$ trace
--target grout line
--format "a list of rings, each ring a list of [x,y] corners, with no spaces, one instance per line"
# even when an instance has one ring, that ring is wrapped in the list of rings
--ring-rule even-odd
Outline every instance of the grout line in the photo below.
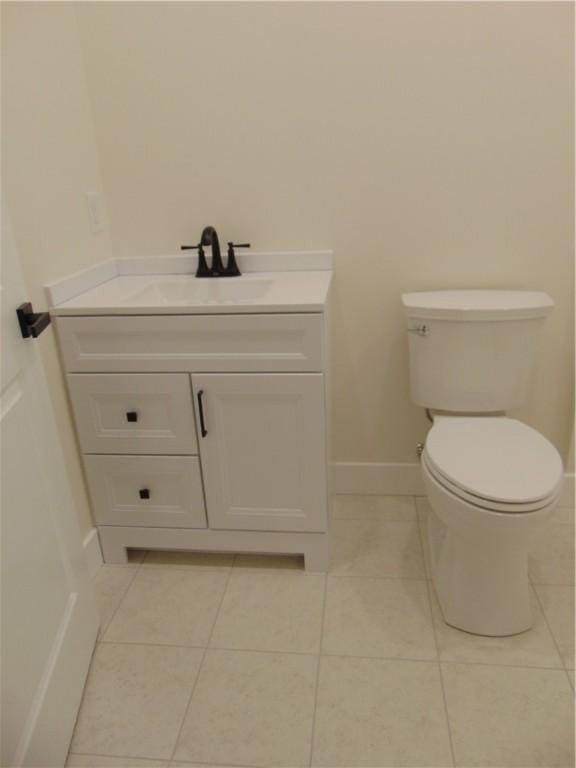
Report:
[[[99,643],[97,640],[92,651],[88,668],[88,672],[85,679],[80,700],[74,719],[74,725],[69,740],[68,748],[65,765],[67,765],[68,758],[71,753],[71,749],[76,729],[80,715],[85,699],[88,687],[88,683],[95,655],[97,651]]]
[[[558,667],[530,666],[522,665],[522,666],[507,664],[495,664],[483,662],[469,662],[459,661],[443,660],[439,662],[441,666],[462,666],[479,667],[500,668],[504,668],[528,670],[536,670],[545,671],[553,673],[565,673],[569,671],[562,666]]]
[[[427,589],[429,605],[431,616],[432,628],[436,650],[437,658],[436,664],[438,669],[439,674],[446,721],[452,760],[452,765],[456,766],[455,752],[454,747],[452,731],[449,713],[445,688],[442,666],[440,659],[440,651],[438,643],[436,628],[432,604],[433,597],[431,593],[433,587],[431,583],[427,583]]]
[[[140,640],[102,640],[100,644],[120,645],[141,646],[163,648],[169,648],[192,649],[203,650],[207,647],[204,645],[191,645],[171,643],[161,643],[157,642],[153,643]]]
[[[567,673],[567,670],[563,655],[562,654],[554,633],[550,624],[543,605],[537,590],[533,584],[531,588],[534,593],[539,607],[544,619],[544,621],[547,627],[558,655],[562,667]],[[570,683],[569,675],[567,675]]]
[[[204,663],[212,638],[214,631],[231,577],[233,569],[232,566],[229,570],[218,607],[216,611],[210,634],[207,640],[206,646],[203,651],[201,660],[198,669],[182,718],[174,743],[174,745],[169,760],[170,764],[174,761],[175,755],[185,722],[191,705],[192,699],[198,683]]]
[[[170,754],[169,763],[173,761],[178,744],[190,706],[193,695],[197,685],[207,652],[207,648],[204,648],[196,676],[190,692],[188,700],[182,716],[181,722],[177,732],[172,750]]]
[[[105,754],[92,752],[88,753],[80,751],[69,751],[67,758],[73,756],[92,757],[113,758],[127,760],[133,760],[135,759],[144,761],[148,761],[151,763],[165,763],[166,758],[144,757],[140,755],[123,755],[107,753]]]
[[[562,667],[556,667],[534,666],[482,662],[447,661],[431,658],[426,659],[405,657],[381,657],[351,656],[340,654],[323,654],[323,658],[329,658],[356,659],[374,661],[422,663],[426,664],[457,665],[475,667],[481,667],[523,669],[527,670],[536,669],[552,672],[562,672],[567,671]]]
[[[309,766],[312,765],[314,745],[315,736],[316,718],[318,702],[319,682],[322,653],[324,629],[326,607],[327,599],[328,577],[326,573],[325,578],[323,596],[319,644],[319,652],[317,658],[317,665],[314,698],[314,706],[312,716],[312,725],[310,735],[310,741]]]
[[[403,516],[393,517],[389,517],[382,513],[369,516],[365,515],[361,516],[349,516],[345,517],[337,516],[332,516],[331,523],[356,523],[375,523],[383,526],[392,525],[409,526],[413,525],[417,522],[418,514],[415,509],[413,513],[409,513]]]
[[[331,573],[327,572],[327,576],[330,578],[369,579],[382,581],[385,580],[405,580],[410,581],[425,582],[431,580],[426,576],[421,577],[409,576],[385,576],[366,573],[367,574],[349,573]]]
[[[388,516],[384,513],[376,513],[369,515],[356,516],[350,515],[345,516],[341,515],[332,515],[331,522],[337,522],[343,521],[348,522],[369,522],[392,523],[398,523],[403,524],[416,522],[417,516],[417,512],[415,510],[396,516]]]
[[[246,566],[234,566],[208,567],[192,565],[186,566],[174,564],[142,564],[142,569],[148,572],[164,569],[184,571],[199,574],[227,573],[233,570],[236,574],[257,575],[267,575],[310,576],[315,577],[324,575],[333,579],[353,579],[387,581],[385,580],[399,581],[410,581],[423,582],[430,581],[429,576],[405,576],[377,575],[369,573],[353,573],[309,572],[302,569],[265,567],[261,568]],[[140,568],[130,568],[136,572]],[[123,567],[121,566],[107,566],[111,567]]]
[[[210,648],[210,646],[216,625],[227,591],[233,572],[233,567],[231,567],[227,575],[226,582],[225,582],[221,598],[218,605],[212,627],[206,644],[206,648]],[[235,554],[234,561],[235,561],[236,556]]]
[[[148,564],[142,563],[142,569],[151,572],[163,569],[185,571],[199,574],[204,573],[226,573],[233,568],[230,566],[214,566],[186,565],[167,563],[150,563]]]
[[[115,608],[106,623],[106,625],[101,627],[97,640],[97,645],[104,641],[104,637],[125,598],[137,575],[141,568],[142,562],[139,562],[136,568],[132,567],[128,569],[134,573],[128,581]]]
[[[446,694],[442,668],[440,661],[440,649],[437,636],[436,625],[434,615],[432,590],[433,588],[431,581],[427,581],[426,587],[428,598],[428,604],[437,659],[437,665],[440,681],[448,735],[452,762],[452,766],[456,766],[455,751]],[[418,524],[419,536],[422,552],[424,558],[424,548],[425,544],[423,534],[420,516],[418,516]]]
[[[229,762],[223,763],[216,763],[212,762],[207,764],[207,768],[258,768],[258,766],[251,764],[238,764]],[[187,762],[177,761],[170,761],[169,768],[178,768],[179,765],[183,768],[188,768],[191,764]]]
[[[138,568],[130,568],[136,571],[141,569],[151,572],[162,569],[183,571],[200,574],[207,573],[226,573],[233,571],[238,574],[257,575],[266,575],[313,576],[325,575],[329,578],[340,579],[340,578],[382,580],[403,580],[423,582],[431,580],[426,574],[422,576],[396,575],[381,575],[370,573],[333,573],[328,571],[324,573],[316,572],[309,572],[304,569],[294,568],[242,566],[212,566],[186,565],[167,563],[159,563],[149,564],[142,562]]]
[[[169,766],[186,766],[191,765],[187,762],[168,760],[166,764],[167,758],[159,758],[143,757],[139,755],[123,755],[107,753],[106,754],[90,752],[91,753],[76,751],[74,752],[69,752],[68,757],[74,756],[112,758],[128,760],[136,759],[153,763],[161,763],[165,764],[165,768]],[[227,762],[228,763],[212,763],[208,764],[210,767],[219,768],[220,765],[223,768],[256,768],[256,766],[248,764],[239,764]]]
[[[518,669],[536,669],[552,671],[569,671],[562,666],[554,667],[547,666],[505,664],[498,662],[481,662],[442,660],[435,658],[424,658],[389,656],[366,656],[354,654],[332,653],[318,653],[306,651],[275,650],[254,648],[238,648],[215,646],[211,647],[203,646],[150,643],[142,641],[118,641],[103,640],[100,644],[141,646],[163,648],[173,648],[207,650],[241,653],[306,656],[306,657],[319,656],[323,658],[334,658],[394,662],[457,664],[466,666],[499,667]]]
[[[275,649],[277,650],[253,648],[240,648],[221,646],[189,645],[169,643],[154,643],[138,640],[131,641],[103,640],[100,644],[120,645],[139,646],[163,648],[174,648],[187,649],[208,650],[243,653],[253,653],[279,655],[291,655],[311,657],[322,655],[314,651],[298,651]],[[396,659],[399,660],[422,661],[431,661],[428,659],[413,659]],[[354,658],[372,658],[377,660],[381,657],[351,657]],[[339,655],[337,654],[321,654],[326,656]],[[394,660],[394,657],[390,657],[386,660]]]
[[[431,581],[431,572],[432,568],[429,556],[428,548],[423,529],[424,518],[424,514],[418,514],[417,521],[420,545],[425,575],[427,581]],[[426,516],[426,522],[429,513],[427,511]],[[432,612],[432,605],[430,605],[431,610]],[[428,562],[428,570],[426,567]]]

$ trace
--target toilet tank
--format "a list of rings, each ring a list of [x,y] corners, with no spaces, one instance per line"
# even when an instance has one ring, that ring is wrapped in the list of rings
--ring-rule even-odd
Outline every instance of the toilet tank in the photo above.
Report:
[[[537,332],[555,304],[550,297],[542,292],[503,290],[448,290],[440,291],[407,293],[402,295],[409,345],[410,385],[412,400],[419,405],[431,409],[455,412],[502,412],[521,405],[527,398],[530,379],[536,357]]]

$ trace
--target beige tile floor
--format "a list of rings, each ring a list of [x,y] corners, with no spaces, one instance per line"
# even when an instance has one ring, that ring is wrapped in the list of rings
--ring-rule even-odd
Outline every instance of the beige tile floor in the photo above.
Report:
[[[530,567],[535,623],[531,631],[512,638],[483,638],[461,632],[445,625],[432,587],[423,546],[428,508],[423,498],[374,496],[337,496],[333,505],[333,563],[329,575],[306,573],[299,558],[133,552],[129,566],[102,566],[94,579],[103,621],[67,765],[90,768],[168,768],[172,766],[366,767],[435,766],[553,767],[574,765],[574,510],[561,509],[535,548]]]

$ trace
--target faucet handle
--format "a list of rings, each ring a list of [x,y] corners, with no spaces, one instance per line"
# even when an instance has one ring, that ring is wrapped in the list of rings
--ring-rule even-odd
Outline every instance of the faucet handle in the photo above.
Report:
[[[240,244],[229,241],[228,244],[228,260],[226,269],[224,273],[225,276],[240,276],[241,274],[236,261],[235,256],[234,248],[249,248],[250,244],[248,243]]]
[[[180,250],[198,250],[198,264],[196,273],[196,277],[211,277],[211,272],[207,264],[204,251],[202,244],[199,244],[194,246],[190,245],[182,245]]]

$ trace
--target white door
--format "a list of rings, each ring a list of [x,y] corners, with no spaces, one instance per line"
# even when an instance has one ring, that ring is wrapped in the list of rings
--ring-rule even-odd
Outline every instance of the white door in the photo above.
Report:
[[[16,317],[16,307],[27,299],[19,262],[6,214],[3,209],[1,294],[2,314],[2,374],[0,400],[2,510],[1,529],[1,737],[0,758],[2,766],[63,766],[65,761],[99,624],[95,601],[83,556],[79,532],[38,347],[40,340],[22,338]]]
[[[267,531],[326,531],[327,500],[324,389],[323,374],[194,374],[192,378],[209,527],[232,530],[243,529]]]

